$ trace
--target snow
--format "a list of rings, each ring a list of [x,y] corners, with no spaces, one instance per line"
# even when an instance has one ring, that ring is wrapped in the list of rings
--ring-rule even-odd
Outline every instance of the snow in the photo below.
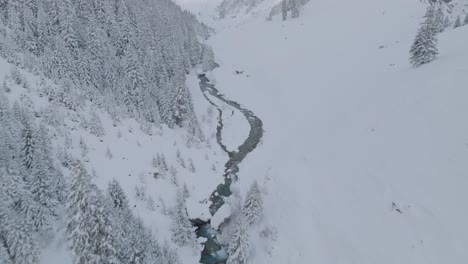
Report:
[[[219,106],[222,112],[223,129],[222,132],[222,142],[226,147],[228,151],[237,151],[239,146],[246,140],[250,131],[250,126],[244,115],[238,110],[232,107],[218,99],[208,94],[207,93],[208,98],[212,101],[218,106]]]
[[[221,224],[227,219],[231,216],[231,208],[229,204],[227,203],[223,204],[214,215],[212,218],[210,223],[211,225],[215,230],[218,229]]]
[[[253,180],[257,179],[266,191],[264,218],[278,230],[271,252],[262,249],[260,237],[255,237],[251,263],[389,263],[463,263],[467,261],[468,229],[464,228],[468,220],[468,212],[464,203],[467,199],[468,173],[468,125],[466,121],[468,91],[465,87],[468,82],[468,26],[440,34],[438,59],[423,67],[413,69],[409,64],[408,53],[426,6],[418,0],[361,0],[355,1],[319,0],[308,2],[299,19],[282,22],[278,17],[268,23],[263,15],[240,15],[236,18],[216,21],[210,8],[204,13],[204,5],[191,4],[188,8],[202,12],[198,16],[216,29],[217,33],[208,42],[213,46],[217,62],[222,66],[211,73],[220,92],[250,109],[263,120],[265,131],[263,142],[241,165],[238,186],[244,194]],[[232,69],[243,69],[249,77],[237,75]],[[254,227],[255,234],[262,227]]]
[[[198,118],[207,117],[199,123],[210,144],[202,143],[197,146],[188,147],[186,143],[187,134],[183,129],[170,129],[165,126],[153,127],[149,133],[143,131],[140,124],[135,119],[124,119],[114,123],[108,113],[94,107],[88,102],[75,112],[59,105],[52,109],[59,123],[56,127],[50,127],[53,145],[56,151],[65,148],[65,138],[68,133],[72,142],[67,150],[73,157],[83,161],[88,171],[93,177],[94,183],[104,192],[112,179],[119,181],[128,198],[134,214],[141,217],[146,226],[150,227],[154,234],[161,244],[168,242],[171,247],[176,249],[184,263],[195,263],[199,261],[201,249],[195,248],[179,248],[171,242],[171,211],[174,206],[177,189],[186,184],[191,196],[191,201],[199,201],[206,200],[219,183],[224,182],[221,173],[227,156],[219,147],[214,136],[217,124],[216,117],[209,119],[207,111],[210,107],[199,88],[195,73],[188,76],[187,82]],[[56,86],[47,78],[43,86],[39,77],[20,69],[21,74],[29,85],[29,89],[8,83],[12,91],[6,94],[11,104],[18,100],[23,106],[28,107],[42,119],[47,116],[41,111],[53,106],[54,102],[50,102],[41,90],[46,86]],[[55,264],[72,264],[72,254],[64,241],[49,243],[42,251],[40,263]],[[82,126],[83,120],[87,120],[93,108],[101,120],[106,135],[98,138]],[[164,154],[169,166],[173,166],[177,172],[177,187],[174,183],[170,172],[162,173],[161,169],[152,167],[152,158],[159,153]],[[196,168],[194,174],[176,162],[177,149],[181,152],[183,158],[188,166],[188,160],[192,159]],[[0,58],[0,82],[9,74],[13,66]],[[84,158],[81,153],[80,138],[84,141],[88,150]],[[33,104],[25,104],[21,98],[28,96]],[[144,196],[138,198],[136,188],[143,191]],[[203,216],[208,220],[209,213],[204,206]],[[105,154],[108,148],[111,152],[112,158]],[[64,169],[65,176],[69,177],[69,171]],[[57,234],[63,234],[63,225]],[[155,172],[160,172],[159,176],[155,178]],[[218,173],[212,170],[213,165]]]
[[[220,92],[254,112],[263,121],[265,134],[261,144],[240,165],[239,181],[233,186],[245,195],[252,181],[257,179],[266,194],[263,221],[250,229],[253,248],[250,263],[314,263],[331,264],[340,263],[379,264],[412,263],[417,264],[466,263],[468,259],[468,210],[464,202],[468,200],[468,162],[467,84],[468,80],[468,25],[440,34],[439,57],[428,65],[413,69],[408,62],[408,52],[426,7],[418,0],[359,0],[355,1],[319,0],[310,1],[297,19],[283,22],[277,17],[271,22],[264,21],[269,7],[277,3],[268,0],[252,13],[216,20],[215,8],[219,0],[181,0],[185,7],[216,29],[217,34],[206,42],[213,46],[217,62],[222,66],[207,74]],[[79,120],[89,114],[89,104],[76,114],[61,106],[56,112],[64,119],[62,126],[55,131],[53,142],[55,147],[64,145],[64,131],[71,131],[71,154],[78,159],[81,154],[79,142],[82,137],[89,149],[85,163],[89,172],[95,174],[94,181],[103,191],[111,179],[117,179],[127,194],[134,213],[141,217],[161,242],[171,241],[171,209],[174,205],[177,188],[187,184],[191,196],[187,201],[187,210],[191,217],[209,219],[208,204],[203,202],[223,179],[221,175],[227,156],[216,143],[217,111],[203,98],[195,71],[186,79],[201,126],[210,144],[188,148],[185,143],[186,133],[181,129],[154,127],[151,134],[144,133],[134,119],[121,120],[115,127],[109,114],[97,110],[107,134],[99,139],[80,126]],[[223,143],[232,151],[247,137],[249,126],[240,112],[220,103],[224,111]],[[27,94],[34,104],[30,107],[38,112],[52,104],[38,92],[40,78],[21,70],[30,85],[31,91],[16,85],[8,96],[12,102]],[[73,263],[65,242],[58,246],[54,241],[41,253],[41,263]],[[151,159],[158,153],[163,153],[178,172],[178,186],[172,182],[170,172],[155,179]],[[225,204],[211,219],[211,225],[216,229],[232,213],[229,204]],[[198,263],[200,251],[188,248],[177,248],[184,263]],[[191,173],[176,162],[177,149],[185,160],[193,159],[197,173]],[[12,66],[0,59],[0,77],[8,74]],[[145,197],[136,197],[135,187],[145,190]],[[155,203],[155,211],[148,206],[149,196]],[[112,152],[112,160],[105,157],[107,147]]]
[[[209,211],[209,208],[210,204],[206,203],[201,203],[198,201],[191,198],[187,198],[186,200],[187,212],[189,219],[198,219],[205,222],[209,221],[211,219],[211,215]]]

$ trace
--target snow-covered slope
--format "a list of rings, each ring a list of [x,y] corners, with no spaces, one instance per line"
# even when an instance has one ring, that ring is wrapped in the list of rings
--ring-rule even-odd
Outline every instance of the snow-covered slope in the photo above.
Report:
[[[468,261],[468,210],[466,206],[468,182],[468,124],[465,120],[468,110],[466,85],[468,81],[468,26],[448,31],[440,35],[440,54],[438,60],[419,68],[412,68],[408,61],[408,52],[425,10],[425,4],[418,0],[359,0],[355,1],[311,0],[298,19],[285,22],[277,21],[267,22],[264,15],[251,16],[247,19],[236,18],[213,22],[208,5],[187,4],[218,31],[210,40],[220,67],[209,75],[221,92],[252,110],[263,120],[265,132],[263,143],[242,164],[237,187],[244,193],[255,178],[262,183],[266,194],[264,218],[252,234],[251,263],[383,263],[464,263]],[[265,240],[265,234],[276,229],[278,235]],[[245,73],[236,74],[236,69]]]
[[[74,110],[70,110],[47,93],[58,87],[48,79],[43,79],[0,59],[0,80],[3,84],[0,93],[8,98],[10,106],[17,102],[29,112],[34,113],[33,123],[46,125],[53,147],[53,159],[59,165],[72,158],[83,162],[89,174],[93,175],[93,181],[104,193],[110,181],[114,179],[119,182],[127,196],[134,215],[143,220],[145,226],[149,227],[161,245],[168,243],[169,247],[175,249],[183,263],[198,263],[201,249],[199,245],[180,247],[173,243],[171,231],[176,192],[186,184],[192,200],[197,203],[208,198],[211,192],[222,180],[221,174],[225,156],[216,144],[215,134],[216,124],[216,116],[211,106],[205,100],[199,88],[195,75],[189,76],[187,83],[191,90],[195,110],[200,122],[208,141],[191,147],[187,145],[187,132],[183,129],[170,129],[163,125],[158,127],[147,124],[142,124],[133,119],[115,119],[88,101],[84,101]],[[40,243],[44,248],[40,249],[40,263],[55,263],[72,264],[72,254],[69,249],[70,243],[64,240],[64,215],[60,214],[54,228],[54,241]],[[164,154],[169,171],[165,171],[156,165],[152,159]],[[102,136],[97,136],[90,131],[96,124],[96,119],[102,126]],[[12,72],[14,68],[21,80],[18,84],[13,80]],[[70,170],[65,167],[60,167],[70,183]]]

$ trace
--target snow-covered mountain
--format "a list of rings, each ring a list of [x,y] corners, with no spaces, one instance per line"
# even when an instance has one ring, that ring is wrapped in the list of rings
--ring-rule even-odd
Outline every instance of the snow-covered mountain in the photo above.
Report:
[[[468,182],[468,125],[465,121],[468,74],[468,26],[463,26],[468,9],[466,0],[438,1],[429,0],[279,1],[178,0],[185,12],[171,1],[83,0],[76,1],[36,0],[0,2],[0,264],[174,263],[320,263],[325,264],[464,263],[468,261],[468,210],[466,206]],[[417,67],[410,65],[410,52],[423,22],[431,34],[430,49],[430,57]],[[428,20],[427,5],[433,4],[441,16]]]
[[[263,220],[250,231],[249,263],[463,263],[467,261],[468,234],[464,224],[468,221],[468,212],[465,207],[468,168],[466,163],[468,126],[464,120],[468,110],[466,102],[468,27],[451,28],[457,16],[464,18],[466,1],[453,1],[446,10],[452,24],[439,36],[439,54],[436,60],[415,69],[409,62],[409,51],[429,3],[417,0],[409,1],[360,0],[356,1],[311,1],[302,10],[299,18],[283,22],[279,16],[267,22],[268,7],[259,13],[241,14],[221,20],[213,19],[212,10],[216,10],[210,2],[185,5],[218,32],[207,42],[213,47],[219,67],[208,75],[222,93],[250,109],[263,120],[265,133],[261,145],[243,162],[235,188],[245,193],[254,179],[263,185],[265,207]],[[270,8],[278,3],[269,2]]]

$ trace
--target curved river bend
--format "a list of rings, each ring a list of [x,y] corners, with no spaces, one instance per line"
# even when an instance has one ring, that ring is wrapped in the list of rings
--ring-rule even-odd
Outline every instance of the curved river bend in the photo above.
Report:
[[[224,199],[231,195],[230,187],[234,179],[237,180],[239,169],[239,164],[245,159],[247,155],[255,149],[263,136],[263,122],[251,111],[244,108],[238,103],[225,98],[215,87],[203,73],[197,76],[200,80],[199,84],[206,100],[218,110],[218,123],[216,136],[217,142],[223,150],[227,153],[229,158],[225,165],[224,176],[224,183],[218,185],[216,189],[212,193],[210,197],[211,205],[209,210],[213,216],[224,203]],[[221,108],[210,99],[208,95],[217,98],[222,102],[240,111],[246,118],[250,126],[250,131],[246,140],[240,145],[236,151],[229,151],[222,142],[222,131],[223,127],[222,112]],[[228,256],[226,251],[218,241],[217,236],[220,231],[212,229],[210,223],[194,222],[197,228],[197,236],[207,238],[201,257],[200,263],[207,264],[222,264],[226,262]]]

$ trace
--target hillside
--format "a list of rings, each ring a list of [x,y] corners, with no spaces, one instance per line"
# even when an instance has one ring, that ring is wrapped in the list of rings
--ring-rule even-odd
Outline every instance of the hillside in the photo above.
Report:
[[[177,4],[171,1],[123,0],[32,0],[28,1],[0,1],[0,264],[193,264],[232,264],[337,263],[380,264],[409,263],[419,264],[462,263],[468,262],[468,210],[466,206],[468,182],[468,124],[465,120],[468,74],[468,6],[467,0],[411,0],[303,1],[177,0]],[[410,65],[409,52],[423,21],[434,37],[429,43],[438,47],[438,55],[418,66]],[[428,19],[427,5],[441,5]]]
[[[265,208],[263,220],[251,231],[251,263],[460,263],[467,262],[468,234],[464,226],[468,219],[468,212],[463,204],[466,199],[467,141],[468,127],[464,121],[468,108],[464,100],[466,96],[468,27],[448,29],[439,36],[439,57],[430,64],[414,69],[409,63],[409,51],[427,5],[419,1],[309,1],[299,18],[284,22],[278,17],[270,22],[265,20],[268,11],[217,20],[213,12],[215,4],[191,2],[185,6],[196,13],[218,32],[209,41],[221,66],[208,75],[222,93],[250,109],[263,120],[265,133],[261,144],[241,166],[237,188],[245,194],[254,178],[264,186]],[[265,239],[265,231],[277,229],[277,236]],[[462,15],[462,1],[458,1],[458,10]]]

